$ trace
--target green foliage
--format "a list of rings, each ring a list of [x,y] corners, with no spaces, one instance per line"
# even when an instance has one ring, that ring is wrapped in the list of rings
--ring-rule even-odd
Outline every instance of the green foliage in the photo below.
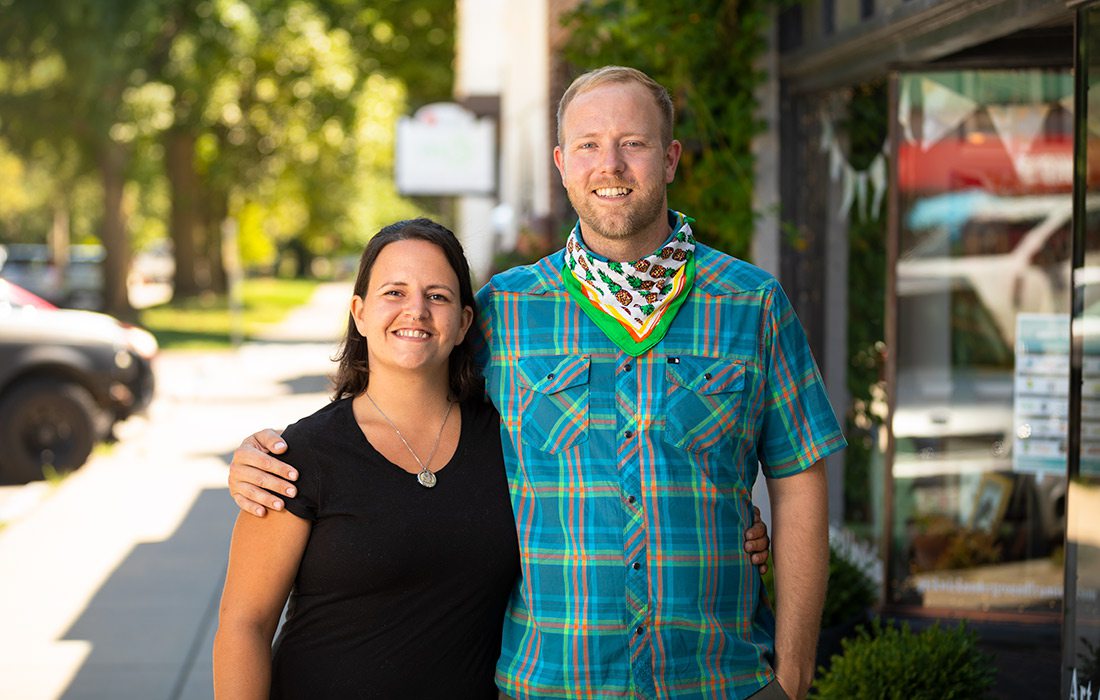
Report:
[[[427,103],[451,99],[453,82],[455,0],[373,0],[367,4],[359,0],[315,0],[314,4],[328,19],[331,26],[339,27],[349,35],[352,46],[361,59],[360,69],[366,74],[382,73],[403,83],[409,89],[409,102],[414,109]]]
[[[145,309],[140,312],[140,323],[155,335],[162,349],[204,349],[227,348],[231,345],[233,323],[225,296],[206,295],[201,297]],[[318,285],[315,281],[271,278],[248,278],[243,283],[243,322],[246,338],[272,324],[279,322],[293,309],[305,303]]]
[[[943,628],[938,623],[919,633],[913,633],[906,622],[900,629],[891,621],[884,625],[876,618],[868,629],[861,626],[856,636],[842,641],[843,654],[832,658],[829,670],[816,680],[810,697],[820,700],[977,700],[987,696],[993,684],[994,668],[992,659],[979,649],[977,635],[963,623],[951,628]]]
[[[243,258],[250,265],[271,265],[280,252],[293,247],[307,257],[357,249],[383,223],[424,213],[417,204],[399,196],[392,183],[393,129],[398,116],[415,106],[450,97],[453,82],[454,0],[285,0],[42,0],[31,2],[0,1],[0,228],[1,239],[43,242],[52,224],[68,220],[72,241],[98,237],[112,252],[127,246],[140,249],[168,235],[195,255],[191,285],[219,286],[221,224],[237,217]],[[99,174],[109,161],[126,181],[124,194],[108,200]]]
[[[877,599],[877,594],[874,584],[860,568],[840,555],[834,547],[829,547],[829,561],[828,582],[821,623],[821,628],[827,628],[862,618]],[[768,572],[762,576],[769,600],[776,601],[773,567],[769,567]]]
[[[862,618],[876,601],[877,593],[874,584],[862,570],[854,564],[838,554],[834,548],[830,547],[828,587],[821,622],[822,629],[831,627]]]
[[[848,388],[853,402],[847,416],[846,434],[850,444],[845,453],[845,519],[850,522],[870,522],[872,516],[870,470],[874,447],[872,435],[883,418],[872,410],[882,399],[875,394],[881,390],[880,376],[884,347],[885,288],[887,227],[884,209],[876,219],[854,208],[848,231],[849,250],[848,337],[849,353]],[[847,105],[847,117],[838,124],[838,131],[846,134],[849,144],[849,159],[854,169],[864,170],[881,151],[887,135],[887,97],[884,82],[853,87]]]
[[[751,151],[751,140],[763,130],[754,93],[764,78],[756,63],[765,48],[764,30],[768,25],[770,3],[766,0],[668,0],[658,3],[635,0],[595,0],[582,4],[562,20],[572,33],[562,53],[578,73],[607,64],[629,65],[644,71],[669,89],[678,115],[674,133],[685,147],[675,181],[670,188],[670,205],[698,219],[693,227],[700,240],[739,257],[747,257],[753,230],[754,161]]]

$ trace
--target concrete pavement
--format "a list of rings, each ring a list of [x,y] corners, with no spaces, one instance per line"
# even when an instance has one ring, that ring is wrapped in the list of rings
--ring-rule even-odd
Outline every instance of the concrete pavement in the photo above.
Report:
[[[210,653],[231,528],[237,511],[225,488],[227,458],[243,436],[263,426],[281,426],[320,407],[327,399],[330,359],[344,322],[350,284],[321,285],[311,302],[258,341],[233,351],[211,353],[165,352],[157,359],[158,394],[147,416],[131,419],[119,427],[119,443],[95,453],[89,463],[57,485],[39,483],[6,493],[0,506],[0,697],[19,700],[76,699],[211,699]]]

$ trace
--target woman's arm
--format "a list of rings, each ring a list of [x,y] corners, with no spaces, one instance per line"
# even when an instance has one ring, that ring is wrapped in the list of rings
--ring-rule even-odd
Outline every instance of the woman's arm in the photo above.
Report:
[[[271,673],[271,643],[281,612],[294,581],[310,532],[310,522],[285,511],[273,511],[263,519],[244,513],[238,514],[232,537],[227,575],[220,606],[219,623],[214,643],[213,668],[215,697],[219,700],[266,700],[269,696]]]

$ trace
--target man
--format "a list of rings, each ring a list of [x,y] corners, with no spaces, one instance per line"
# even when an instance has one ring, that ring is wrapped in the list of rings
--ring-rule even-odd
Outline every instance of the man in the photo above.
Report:
[[[668,210],[666,188],[674,177],[682,146],[672,138],[672,106],[666,89],[634,69],[607,66],[577,78],[561,99],[554,159],[579,220],[564,248],[535,264],[496,275],[478,295],[485,339],[483,358],[488,393],[501,414],[503,443],[520,545],[522,577],[510,600],[496,682],[511,697],[805,698],[812,677],[816,641],[827,576],[827,501],[823,457],[845,445],[798,321],[774,277],[694,241],[688,216]],[[760,464],[771,492],[777,606],[774,618],[763,596],[762,581],[742,549],[742,536],[752,520],[750,494]],[[230,480],[235,499],[250,510],[270,501],[248,483],[283,491],[290,485],[259,474],[252,466],[286,475],[286,469],[252,447],[275,444],[270,434],[237,450]]]

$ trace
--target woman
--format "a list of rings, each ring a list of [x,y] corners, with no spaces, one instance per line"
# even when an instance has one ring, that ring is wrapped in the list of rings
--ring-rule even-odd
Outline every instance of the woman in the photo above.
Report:
[[[235,525],[214,653],[214,692],[218,698],[498,698],[492,675],[499,652],[504,609],[519,572],[515,526],[503,467],[498,414],[484,399],[467,336],[477,319],[468,266],[458,241],[449,230],[424,218],[390,225],[371,238],[360,260],[332,403],[288,428],[282,436],[290,447],[281,458],[299,471],[297,496],[286,500],[286,509],[258,518],[242,511]],[[766,531],[758,525],[746,531],[747,549],[759,565],[766,561]],[[272,656],[271,641],[288,594],[287,618]]]
[[[286,430],[289,449],[284,459],[300,471],[298,496],[287,501],[286,510],[261,519],[242,513],[235,526],[214,652],[215,691],[218,698],[310,697],[497,698],[492,671],[500,650],[501,620],[519,569],[515,531],[501,454],[498,415],[483,399],[466,336],[476,316],[468,266],[454,234],[438,224],[422,219],[388,225],[371,240],[362,255],[332,403]],[[287,617],[272,657],[271,642],[283,604],[292,589]]]

